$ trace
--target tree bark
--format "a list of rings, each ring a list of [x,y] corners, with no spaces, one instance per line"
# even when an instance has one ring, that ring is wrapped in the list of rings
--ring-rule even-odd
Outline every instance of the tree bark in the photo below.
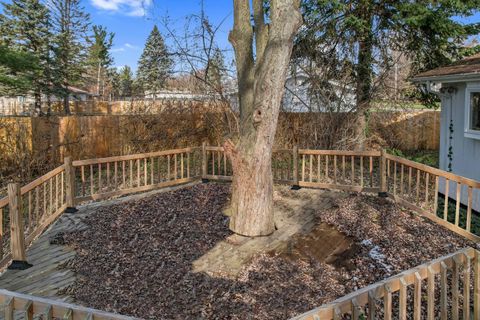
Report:
[[[373,57],[373,35],[372,31],[373,23],[372,18],[371,5],[369,1],[365,0],[360,2],[359,13],[366,25],[357,33],[358,41],[358,49],[356,97],[357,106],[356,115],[356,123],[357,149],[361,150],[365,149],[367,124],[366,113],[370,107],[372,86],[372,77],[373,73],[372,69]]]
[[[236,233],[247,236],[261,236],[271,234],[275,229],[273,211],[273,180],[271,168],[272,149],[276,130],[280,105],[284,92],[284,85],[293,45],[293,38],[302,22],[299,10],[299,2],[295,0],[270,0],[270,25],[265,24],[262,0],[253,0],[253,12],[255,28],[251,26],[249,1],[234,0],[234,26],[229,38],[235,50],[239,94],[240,116],[240,130],[239,139],[236,144],[229,140],[224,143],[225,152],[231,159],[233,171],[230,229]],[[254,60],[253,47],[254,30],[256,54]]]

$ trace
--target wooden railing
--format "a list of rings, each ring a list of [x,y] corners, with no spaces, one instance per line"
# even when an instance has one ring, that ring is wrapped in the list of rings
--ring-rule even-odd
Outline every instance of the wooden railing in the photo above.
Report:
[[[427,217],[466,237],[475,241],[479,241],[478,232],[479,230],[475,230],[477,235],[474,234],[472,228],[472,221],[474,217],[472,213],[472,205],[474,198],[479,199],[480,187],[480,182],[460,176],[395,156],[386,154],[386,170],[388,193],[399,203],[414,211]],[[439,199],[439,195],[443,195],[443,199]],[[453,208],[449,204],[454,204]],[[465,203],[466,208],[462,208]]]
[[[480,270],[479,251],[472,248],[467,248],[456,253],[440,258],[364,288],[294,318],[291,320],[313,320],[350,319],[354,320],[363,319],[445,319],[480,319]]]
[[[4,311],[4,319],[24,319],[28,320],[35,319],[61,319],[74,320],[78,319],[87,320],[87,319],[104,320],[114,319],[119,320],[133,320],[135,318],[88,308],[53,300],[36,297],[0,289],[0,304],[2,304]]]
[[[73,161],[67,157],[64,164],[23,187],[18,184],[8,184],[8,197],[0,198],[0,267],[5,267],[10,260],[25,261],[26,247],[54,221],[66,209],[85,201],[103,199],[126,194],[147,191],[204,179],[230,181],[233,175],[231,164],[222,147],[204,146],[200,147],[96,159]],[[469,179],[388,154],[383,151],[332,151],[300,149],[296,148],[274,150],[272,157],[272,172],[275,182],[301,187],[336,189],[351,191],[377,192],[391,197],[408,208],[474,241],[480,241],[480,237],[474,234],[474,219],[480,219],[473,211],[473,203],[480,190],[480,182]],[[432,308],[438,308],[443,319],[460,314],[468,317],[470,310],[470,297],[475,297],[475,319],[480,319],[479,265],[478,252],[473,249],[466,249],[458,253],[442,258],[361,290],[299,317],[297,319],[339,319],[348,312],[354,320],[366,315],[371,319],[375,318],[375,310],[379,309],[378,300],[382,299],[382,316],[390,320],[393,299],[398,299],[398,314],[403,316],[411,309],[418,320],[422,304],[422,282],[427,281],[427,301],[428,319],[434,319]],[[82,316],[94,314],[97,319],[96,311],[57,303],[59,311],[55,311],[54,303],[35,298],[0,291],[0,300],[5,302],[8,310],[19,307],[28,316],[43,306],[55,315]],[[473,295],[465,284],[470,283],[470,271],[472,264],[474,273]],[[438,281],[440,285],[441,295],[432,293]],[[459,284],[462,284],[463,296],[460,300]],[[413,296],[405,293],[413,286]],[[441,204],[441,193],[447,196]]]
[[[233,173],[231,163],[221,147],[212,147],[205,144],[201,147],[187,148],[140,154],[74,161],[67,157],[64,164],[23,187],[12,183],[9,187],[9,196],[0,199],[0,268],[12,260],[25,260],[25,248],[51,223],[67,208],[89,200],[98,200],[138,192],[142,192],[204,179],[230,181]],[[277,149],[272,154],[272,172],[275,182],[294,186],[363,192],[376,192],[390,196],[406,207],[474,241],[480,241],[480,217],[473,213],[473,199],[480,196],[480,182],[472,180],[379,151],[351,151],[294,149]],[[442,193],[448,195],[442,203]],[[473,230],[477,223],[479,229]]]
[[[315,150],[299,149],[298,154],[300,165],[300,175],[299,186],[332,189],[337,189],[351,191],[379,192],[380,189],[378,175],[379,171],[381,151],[361,151],[357,152],[353,151],[323,150]]]
[[[174,150],[96,159],[73,161],[73,166],[75,174],[74,198],[75,204],[88,200],[97,200],[132,193],[146,191],[193,181],[201,175],[200,169],[201,161],[200,148],[185,148]]]
[[[63,165],[22,187],[16,183],[8,184],[8,196],[0,200],[0,208],[1,220],[0,234],[2,246],[0,247],[1,255],[0,266],[6,265],[10,260],[25,261],[25,248],[54,221],[57,217],[63,213],[67,205],[66,198],[65,166]]]

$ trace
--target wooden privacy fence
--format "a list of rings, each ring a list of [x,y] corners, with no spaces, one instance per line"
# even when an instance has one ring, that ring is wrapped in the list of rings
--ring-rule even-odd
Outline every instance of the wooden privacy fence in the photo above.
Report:
[[[440,319],[444,320],[451,319],[480,319],[480,252],[472,248],[467,248],[456,253],[445,256],[359,290],[292,319],[299,320],[363,319],[398,319],[402,320],[409,319]]]
[[[124,320],[133,320],[135,318],[88,308],[49,299],[41,298],[0,289],[0,302],[4,310],[4,320],[22,319],[26,320],[41,319],[51,320],[52,319],[59,319],[72,320],[76,319],[89,320],[107,320],[111,319]]]
[[[132,155],[73,161],[67,157],[64,164],[25,186],[21,187],[17,184],[10,184],[7,197],[0,199],[0,254],[0,268],[8,264],[10,260],[25,261],[25,248],[65,210],[85,201],[102,199],[182,184],[202,179],[228,181],[232,179],[232,166],[222,147],[204,146]],[[406,207],[474,241],[479,241],[480,229],[473,228],[476,224],[480,225],[480,218],[474,213],[472,203],[475,194],[480,193],[480,183],[463,177],[388,154],[383,151],[348,151],[300,149],[296,148],[274,150],[272,157],[272,173],[275,182],[300,187],[335,189],[358,192],[377,192],[382,195],[391,197]],[[448,195],[442,202],[441,191]]]

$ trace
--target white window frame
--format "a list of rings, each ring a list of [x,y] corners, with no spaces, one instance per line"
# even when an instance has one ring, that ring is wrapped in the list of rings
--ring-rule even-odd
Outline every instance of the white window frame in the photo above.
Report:
[[[471,104],[470,106],[471,98],[471,93],[480,93],[480,83],[474,83],[472,84],[468,84],[465,90],[465,129],[464,133],[465,137],[475,139],[479,139],[480,141],[480,130],[472,130],[470,127],[470,116]]]

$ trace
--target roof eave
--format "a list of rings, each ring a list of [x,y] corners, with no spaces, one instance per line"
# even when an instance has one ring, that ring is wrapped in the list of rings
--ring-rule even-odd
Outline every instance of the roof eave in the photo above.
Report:
[[[476,72],[474,73],[467,73],[448,75],[427,76],[421,77],[423,76],[411,78],[413,79],[410,81],[419,83],[431,81],[447,83],[461,82],[470,81],[480,80],[480,73]]]

